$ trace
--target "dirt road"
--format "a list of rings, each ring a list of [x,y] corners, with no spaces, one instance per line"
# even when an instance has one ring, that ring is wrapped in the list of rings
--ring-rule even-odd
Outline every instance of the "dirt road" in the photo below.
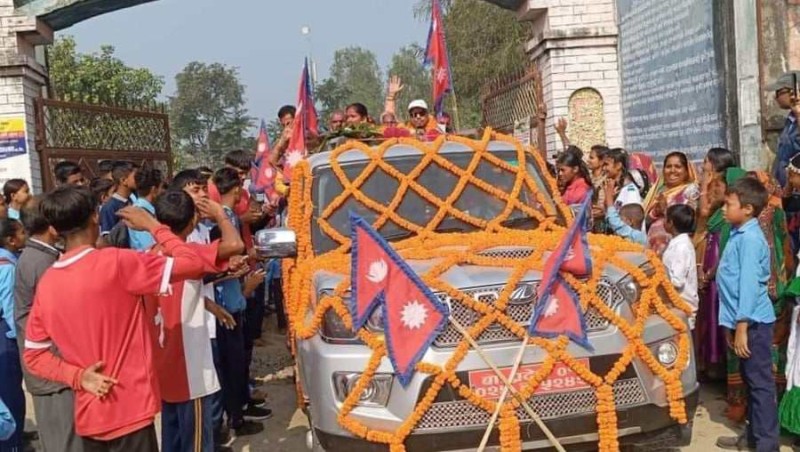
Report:
[[[278,372],[291,362],[281,336],[266,334],[267,347],[257,348],[253,370],[258,378],[271,380],[262,386],[268,392],[270,406],[274,413],[274,417],[267,421],[264,433],[256,436],[238,439],[234,444],[234,450],[245,452],[306,452],[305,438],[308,427],[307,419],[301,411],[297,410],[294,387],[290,379],[273,379]],[[714,444],[717,436],[734,434],[734,430],[724,417],[723,387],[710,385],[702,388],[700,405],[695,418],[692,445],[683,450],[701,452],[717,450]],[[28,430],[35,430],[32,405],[29,399],[28,410]],[[791,451],[789,438],[785,438],[781,451]]]

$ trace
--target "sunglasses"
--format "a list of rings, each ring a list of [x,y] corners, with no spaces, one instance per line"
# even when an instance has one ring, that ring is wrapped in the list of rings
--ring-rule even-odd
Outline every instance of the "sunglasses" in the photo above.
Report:
[[[427,116],[427,112],[423,110],[418,110],[413,112],[412,113],[411,111],[410,116],[414,118],[421,117],[425,117]]]

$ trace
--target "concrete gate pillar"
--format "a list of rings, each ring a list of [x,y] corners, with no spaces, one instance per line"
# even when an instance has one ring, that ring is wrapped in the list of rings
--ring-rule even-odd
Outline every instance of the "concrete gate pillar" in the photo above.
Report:
[[[556,118],[565,117],[572,120],[567,134],[572,142],[581,146],[588,156],[588,147],[594,144],[606,144],[611,147],[620,147],[624,145],[622,118],[619,64],[617,52],[618,32],[614,0],[528,0],[520,2],[517,12],[521,20],[530,22],[532,38],[527,42],[526,50],[529,56],[537,65],[542,75],[543,92],[548,114],[546,124],[547,148],[549,158],[563,148],[554,129]]]
[[[47,70],[36,58],[36,46],[53,43],[53,31],[48,25],[35,17],[18,14],[15,9],[13,0],[0,0],[0,187],[7,179],[20,178],[27,180],[34,192],[41,192],[42,184],[40,161],[35,142],[36,130],[35,107],[35,99],[39,97],[47,82]]]

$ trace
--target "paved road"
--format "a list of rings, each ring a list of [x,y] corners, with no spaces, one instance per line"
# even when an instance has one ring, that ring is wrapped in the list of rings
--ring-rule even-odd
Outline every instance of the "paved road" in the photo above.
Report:
[[[296,409],[296,400],[293,382],[288,379],[268,381],[263,387],[269,394],[270,406],[275,414],[273,418],[267,421],[264,433],[251,437],[238,439],[234,446],[235,450],[245,452],[302,452],[306,450],[305,437],[308,427],[307,419],[302,412]],[[726,420],[724,414],[725,403],[723,399],[723,387],[710,385],[702,388],[700,405],[695,420],[692,445],[683,450],[690,451],[703,452],[716,450],[714,443],[718,436],[734,434],[733,428]],[[254,371],[259,379],[274,374],[285,366],[290,360],[281,336],[266,334],[267,347],[256,348]],[[32,405],[28,403],[29,421],[28,430],[35,429],[32,413]],[[789,438],[785,438],[781,451],[791,451]]]

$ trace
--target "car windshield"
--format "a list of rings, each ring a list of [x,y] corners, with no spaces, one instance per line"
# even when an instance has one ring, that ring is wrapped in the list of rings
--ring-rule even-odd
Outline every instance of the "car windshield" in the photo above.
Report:
[[[315,168],[312,187],[314,211],[312,230],[312,240],[315,254],[319,255],[339,247],[339,243],[321,229],[317,221],[330,203],[345,190],[329,165]],[[469,182],[454,203],[454,207],[470,215],[487,221],[495,218],[503,212],[506,202],[498,199]],[[440,199],[447,199],[454,192],[459,181],[458,176],[436,164],[431,162],[416,179],[419,184]],[[427,225],[437,213],[438,208],[410,188],[395,210],[400,217],[421,227]],[[386,207],[392,201],[401,183],[378,167],[361,186],[360,192],[376,203]],[[357,214],[373,224],[379,214],[350,195],[325,221],[342,236],[348,237],[350,233],[349,212]],[[475,170],[475,176],[494,187],[507,193],[512,193],[516,174],[494,165],[483,159]],[[403,174],[408,174],[421,162],[421,153],[383,159]],[[534,229],[539,226],[537,220],[515,208],[503,226],[518,229]],[[465,222],[448,214],[436,227],[437,232],[468,232],[476,230],[476,226]],[[379,229],[379,233],[389,241],[405,239],[416,234],[388,219]],[[529,158],[527,165],[528,172],[551,206],[552,195],[544,183],[537,167]],[[441,154],[450,162],[465,170],[474,156],[472,151]],[[360,160],[341,165],[348,179],[354,181],[362,172],[370,160]],[[521,191],[519,197],[522,203],[545,213],[532,192],[525,187]],[[516,150],[496,151],[491,154],[514,166],[518,165]]]

